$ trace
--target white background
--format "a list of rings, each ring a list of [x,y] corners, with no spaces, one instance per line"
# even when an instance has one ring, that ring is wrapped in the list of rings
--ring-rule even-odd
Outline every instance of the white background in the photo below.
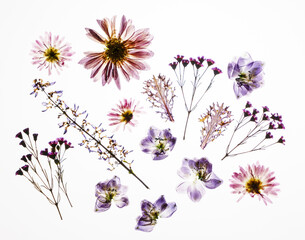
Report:
[[[155,239],[197,237],[208,239],[304,239],[304,169],[305,165],[304,152],[304,66],[305,43],[304,26],[305,19],[303,1],[299,0],[279,1],[112,1],[15,1],[1,1],[0,14],[1,44],[0,49],[0,68],[1,76],[0,99],[1,112],[0,165],[0,239],[117,239],[124,237],[131,239]],[[72,128],[65,137],[76,147],[67,153],[67,159],[64,165],[66,179],[73,208],[63,199],[61,208],[64,220],[60,221],[56,211],[23,177],[15,176],[15,171],[22,166],[21,156],[27,153],[15,138],[15,134],[28,126],[32,133],[39,132],[39,145],[42,150],[49,141],[62,136],[63,132],[58,126],[56,110],[42,113],[44,98],[30,96],[32,81],[36,78],[42,78],[47,81],[57,81],[53,89],[64,90],[63,99],[71,105],[75,103],[89,112],[89,120],[96,124],[102,122],[112,135],[113,128],[108,127],[107,112],[124,98],[133,98],[140,101],[145,113],[138,117],[139,125],[130,132],[119,130],[114,137],[128,149],[135,151],[128,157],[135,160],[133,170],[150,186],[148,191],[122,168],[109,172],[106,163],[98,160],[96,155],[77,145],[82,137]],[[156,54],[148,62],[152,69],[141,73],[139,81],[132,79],[129,83],[121,79],[122,90],[118,90],[113,82],[103,87],[100,82],[95,83],[89,78],[90,72],[77,63],[86,51],[101,51],[102,47],[85,36],[86,27],[102,32],[95,20],[117,15],[119,20],[123,14],[132,19],[136,29],[149,27],[154,39],[149,48]],[[239,156],[221,161],[236,121],[228,128],[224,135],[208,145],[204,152],[200,147],[200,125],[198,118],[212,102],[226,103],[237,120],[247,100],[258,108],[267,105],[271,110],[282,115],[286,130],[274,133],[277,138],[284,134],[286,146],[278,144],[264,151]],[[165,122],[151,109],[142,92],[143,81],[161,73],[174,80],[174,85],[178,88],[174,73],[168,65],[178,53],[190,57],[204,56],[215,60],[216,64],[224,73],[217,78],[212,88],[191,116],[186,141],[182,137],[186,115],[180,91],[176,91],[174,110],[175,123]],[[258,161],[273,170],[281,191],[269,206],[247,196],[237,203],[238,196],[232,194],[229,185],[232,172]],[[194,203],[185,195],[176,193],[175,188],[182,181],[176,173],[184,157],[191,158],[207,157],[213,164],[213,170],[225,182],[216,190],[208,190],[200,203]],[[70,43],[75,54],[62,73],[48,76],[46,71],[39,71],[32,65],[29,53],[33,42],[46,31],[63,36]],[[233,82],[227,78],[227,65],[234,56],[238,56],[248,51],[255,60],[265,61],[265,85],[250,95],[237,100],[232,88]],[[128,186],[129,206],[120,210],[114,205],[105,213],[94,213],[96,183],[112,178],[115,174],[120,176],[122,183]],[[153,232],[145,233],[134,230],[137,216],[141,215],[140,202],[144,199],[154,202],[163,193],[167,201],[176,201],[179,210],[170,218],[159,220]],[[161,128],[171,128],[178,141],[171,155],[163,161],[152,161],[151,156],[141,152],[139,143],[151,125]]]

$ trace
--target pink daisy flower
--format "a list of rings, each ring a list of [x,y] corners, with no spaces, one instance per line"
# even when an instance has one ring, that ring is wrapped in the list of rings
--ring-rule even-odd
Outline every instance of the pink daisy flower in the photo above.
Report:
[[[105,46],[104,52],[85,52],[85,57],[78,63],[83,64],[86,69],[92,69],[90,77],[95,81],[102,80],[102,85],[109,84],[113,78],[117,86],[120,90],[120,80],[118,70],[119,68],[125,79],[129,81],[131,77],[139,79],[139,70],[147,70],[149,67],[142,60],[153,56],[153,52],[145,48],[149,46],[153,38],[149,33],[149,29],[140,29],[136,31],[134,26],[131,20],[126,20],[125,16],[122,17],[119,32],[116,28],[116,15],[110,21],[107,17],[102,20],[96,20],[106,35],[106,37],[104,37],[92,29],[86,28],[87,36],[93,40]]]
[[[280,184],[274,182],[275,178],[273,175],[275,173],[269,171],[269,168],[265,168],[263,165],[259,165],[259,162],[250,166],[249,164],[246,170],[240,167],[240,173],[235,172],[232,176],[230,187],[231,187],[235,190],[231,193],[238,194],[243,194],[237,201],[239,201],[244,195],[248,193],[252,197],[257,196],[261,200],[267,205],[267,202],[272,203],[268,196],[276,196],[278,191],[281,191],[276,187]]]
[[[59,38],[59,35],[54,36],[50,33],[46,32],[44,38],[40,36],[40,41],[36,40],[31,51],[32,58],[32,62],[35,66],[37,64],[39,70],[48,69],[48,74],[50,75],[52,70],[55,68],[58,74],[60,69],[61,70],[64,65],[65,67],[65,61],[71,60],[71,56],[75,53],[71,51],[71,45],[63,42],[64,38]]]
[[[123,124],[123,128],[125,129],[125,127],[129,125],[131,126],[135,126],[137,122],[134,118],[138,113],[142,113],[141,112],[139,108],[138,109],[136,104],[134,104],[134,100],[127,101],[129,100],[125,99],[122,101],[124,102],[120,101],[120,104],[117,104],[117,109],[112,108],[112,112],[111,112],[107,115],[111,118],[109,118],[109,121],[111,121],[110,126],[117,125],[118,125],[117,129],[116,130]]]

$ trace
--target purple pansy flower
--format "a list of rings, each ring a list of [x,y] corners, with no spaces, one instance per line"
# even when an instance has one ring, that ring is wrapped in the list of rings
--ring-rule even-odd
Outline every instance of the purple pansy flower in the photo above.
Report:
[[[153,160],[161,160],[167,157],[168,156],[167,152],[172,150],[174,147],[176,142],[176,138],[171,135],[170,129],[159,130],[151,126],[148,132],[148,136],[142,140],[140,144],[143,152],[152,154]]]
[[[229,78],[235,80],[233,88],[237,98],[248,94],[254,90],[254,89],[258,88],[262,85],[263,81],[263,62],[259,61],[253,61],[250,55],[247,52],[244,57],[240,57],[232,62],[228,66],[228,74]]]
[[[99,182],[96,186],[96,191],[95,195],[97,198],[95,206],[95,211],[98,212],[103,212],[108,210],[111,206],[112,199],[114,201],[117,206],[117,207],[122,208],[128,205],[129,201],[127,197],[125,197],[125,194],[127,190],[127,186],[123,186],[120,182],[120,178],[116,176],[115,176],[110,180],[108,180],[104,182]]]
[[[188,181],[180,183],[177,188],[177,192],[187,192],[188,196],[192,201],[196,202],[200,201],[205,192],[204,186],[209,189],[214,189],[222,184],[222,180],[215,175],[212,171],[212,164],[205,158],[198,159],[200,160],[194,159],[195,160],[184,159],[182,166],[178,171],[179,176]]]
[[[167,218],[172,216],[172,215],[177,209],[176,203],[172,202],[171,203],[167,203],[163,195],[161,195],[159,199],[154,203],[152,203],[146,200],[143,200],[141,204],[142,216],[137,217],[137,223],[136,230],[138,230],[146,232],[151,232],[156,224],[158,218]]]

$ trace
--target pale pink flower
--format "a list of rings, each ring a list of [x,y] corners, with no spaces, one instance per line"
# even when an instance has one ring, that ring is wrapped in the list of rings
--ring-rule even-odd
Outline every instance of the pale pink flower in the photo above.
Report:
[[[48,74],[51,75],[51,71],[55,68],[58,74],[60,69],[61,70],[64,65],[65,66],[65,62],[71,60],[71,56],[75,53],[72,52],[70,44],[63,42],[65,38],[59,38],[59,35],[53,36],[50,32],[48,33],[46,32],[44,37],[40,36],[40,40],[36,40],[31,51],[32,58],[32,62],[35,66],[37,64],[39,70],[48,69]]]
[[[85,57],[78,63],[83,64],[86,69],[92,69],[90,77],[95,81],[101,80],[103,87],[106,83],[110,83],[113,78],[118,88],[120,89],[120,80],[118,70],[119,68],[127,81],[129,81],[131,77],[139,79],[139,70],[146,70],[150,68],[142,60],[153,56],[153,52],[145,48],[149,46],[153,38],[148,29],[140,29],[136,31],[134,26],[131,20],[126,20],[125,16],[122,17],[119,32],[116,28],[116,15],[110,21],[107,17],[102,20],[96,20],[106,35],[106,37],[102,36],[94,30],[87,28],[86,29],[88,37],[105,46],[104,51],[100,52],[85,52]]]
[[[273,176],[274,172],[269,172],[269,168],[265,168],[262,164],[261,166],[258,162],[250,166],[249,164],[246,170],[240,167],[240,173],[233,173],[230,186],[234,189],[233,194],[243,194],[237,201],[239,201],[244,195],[248,193],[252,197],[257,196],[261,200],[267,205],[267,202],[272,203],[268,196],[277,196],[277,192],[280,191],[277,187],[280,183],[274,183],[275,177]]]
[[[124,130],[126,126],[135,126],[137,123],[136,119],[135,121],[135,116],[140,113],[141,113],[140,109],[134,102],[134,100],[129,100],[125,99],[122,101],[120,101],[120,104],[117,104],[117,108],[112,108],[112,112],[111,112],[107,115],[110,117],[109,120],[112,123],[108,124],[111,126],[114,125],[118,125],[117,129],[116,130],[122,125]]]

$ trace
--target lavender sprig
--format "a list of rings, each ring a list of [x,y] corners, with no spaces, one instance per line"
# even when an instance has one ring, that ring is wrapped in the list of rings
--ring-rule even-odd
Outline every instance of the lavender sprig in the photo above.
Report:
[[[210,89],[214,81],[215,76],[223,72],[217,67],[212,68],[214,75],[211,80],[209,84],[203,93],[194,105],[193,105],[195,94],[197,89],[201,83],[200,81],[210,66],[212,66],[215,62],[210,59],[206,59],[203,57],[198,57],[198,60],[191,58],[188,60],[183,58],[185,57],[181,55],[177,55],[175,62],[169,64],[175,72],[179,86],[180,86],[184,101],[187,113],[187,117],[184,131],[183,140],[185,140],[187,127],[189,118],[191,113],[198,105],[204,96],[206,92]],[[185,76],[185,69],[189,64],[190,62],[193,68],[194,80],[192,83],[193,87],[189,108],[187,105],[183,87],[184,87],[185,81],[184,74]],[[204,61],[206,61],[206,67],[202,66]],[[176,70],[178,65],[178,74]]]
[[[62,138],[60,138],[60,144],[57,140],[49,142],[51,148],[50,152],[47,147],[39,153],[37,146],[38,133],[33,134],[31,139],[29,132],[29,129],[27,128],[23,130],[23,131],[27,137],[27,141],[24,136],[20,131],[15,137],[22,139],[19,144],[28,150],[29,154],[22,156],[21,160],[28,163],[16,171],[16,175],[20,175],[25,177],[35,188],[38,191],[53,205],[55,206],[59,214],[61,220],[63,219],[59,207],[59,203],[61,199],[60,190],[65,194],[68,200],[71,207],[72,205],[67,192],[67,184],[64,184],[63,175],[63,168],[62,163],[64,160],[64,155],[66,150],[72,147],[71,144]],[[47,169],[42,165],[46,165],[40,161],[39,155],[45,156],[47,159]],[[57,185],[55,185],[54,176],[57,180]],[[54,165],[56,166],[57,170],[55,170]],[[65,149],[61,150],[63,146]]]
[[[87,119],[88,115],[86,111],[79,112],[79,107],[75,105],[71,108],[61,99],[62,91],[58,91],[46,92],[45,88],[55,84],[47,82],[45,84],[42,79],[36,80],[35,78],[33,86],[34,90],[31,94],[37,95],[39,91],[43,92],[47,96],[48,102],[42,104],[46,107],[45,111],[51,108],[57,108],[60,112],[58,118],[62,118],[66,119],[58,125],[65,128],[64,133],[67,133],[68,128],[72,127],[78,130],[82,135],[85,139],[79,144],[84,146],[91,152],[95,152],[99,155],[99,159],[102,159],[106,161],[110,164],[111,168],[108,168],[108,170],[114,170],[117,165],[121,165],[132,175],[137,179],[148,189],[150,188],[133,172],[131,166],[132,162],[127,162],[126,157],[129,152],[122,146],[117,143],[113,138],[113,136],[109,137],[103,134],[106,130],[100,127],[102,125],[96,126],[90,123]],[[85,117],[81,116],[85,115]]]
[[[161,117],[172,122],[174,122],[172,111],[174,101],[175,93],[174,95],[175,90],[170,79],[166,80],[166,77],[160,74],[157,78],[154,75],[153,78],[148,80],[144,82],[145,86],[143,87],[145,91],[143,93],[147,94],[148,98],[147,97],[148,101],[152,104],[152,107],[155,107],[161,110],[156,111],[156,112],[161,114]]]
[[[278,143],[285,144],[285,140],[283,136],[282,136],[276,141],[270,144],[266,145],[261,145],[266,141],[274,137],[270,132],[278,129],[285,129],[284,125],[282,122],[282,116],[273,113],[269,114],[269,108],[266,106],[262,107],[263,111],[258,121],[258,116],[259,111],[255,108],[252,109],[252,113],[248,110],[251,110],[252,104],[248,101],[244,109],[241,117],[236,127],[235,128],[228,145],[226,149],[226,155],[220,160],[224,160],[227,157],[231,157],[255,151],[261,150],[265,150],[266,148]],[[234,136],[236,132],[245,126],[249,126],[249,124],[255,124],[253,128],[249,130],[248,134],[234,147],[230,149],[231,144]],[[263,137],[256,145],[249,150],[236,153],[232,153],[235,149],[244,144],[252,137],[263,136]]]
[[[228,125],[232,122],[231,116],[231,111],[228,111],[229,106],[225,107],[223,102],[221,105],[213,103],[213,105],[208,109],[206,114],[201,116],[199,120],[199,121],[203,123],[203,126],[201,130],[202,137],[201,142],[201,148],[204,149],[208,143],[213,141],[223,133]]]

